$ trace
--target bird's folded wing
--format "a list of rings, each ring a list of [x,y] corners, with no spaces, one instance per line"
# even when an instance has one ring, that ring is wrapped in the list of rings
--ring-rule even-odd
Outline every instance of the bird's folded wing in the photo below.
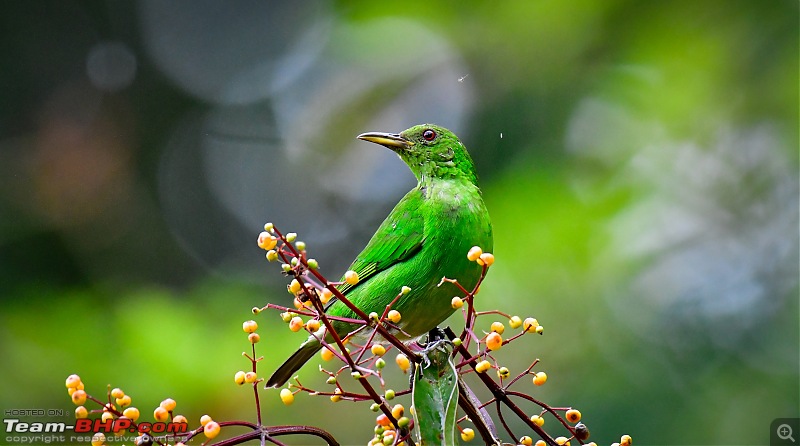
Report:
[[[372,276],[398,263],[409,259],[421,249],[424,243],[424,230],[423,193],[416,187],[410,191],[395,207],[390,214],[383,222],[364,249],[357,257],[349,269],[355,271],[359,277],[359,282],[355,285],[344,283],[337,288],[344,294],[368,280]]]

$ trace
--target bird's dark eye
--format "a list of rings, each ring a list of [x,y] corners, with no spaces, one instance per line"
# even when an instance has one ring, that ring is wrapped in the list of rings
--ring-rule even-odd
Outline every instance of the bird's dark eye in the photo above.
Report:
[[[427,141],[431,141],[437,137],[436,132],[430,129],[428,129],[424,131],[422,135],[425,140]]]

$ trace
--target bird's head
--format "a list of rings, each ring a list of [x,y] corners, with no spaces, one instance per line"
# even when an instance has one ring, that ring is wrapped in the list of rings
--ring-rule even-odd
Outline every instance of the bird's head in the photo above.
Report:
[[[447,129],[433,124],[424,124],[414,126],[398,134],[375,132],[363,133],[357,138],[382,145],[394,151],[410,168],[419,181],[436,178],[445,179],[452,178],[463,179],[477,185],[477,177],[472,159],[465,148],[456,135]]]

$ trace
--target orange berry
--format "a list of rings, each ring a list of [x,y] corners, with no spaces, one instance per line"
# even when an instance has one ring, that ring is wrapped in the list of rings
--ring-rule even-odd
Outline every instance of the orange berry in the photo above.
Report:
[[[121,398],[125,395],[123,391],[119,388],[114,388],[110,393],[113,398]]]
[[[544,372],[537,372],[534,376],[533,380],[533,384],[540,386],[544,384],[547,380],[547,374]]]
[[[332,359],[335,355],[334,355],[333,351],[332,351],[326,347],[321,348],[321,356],[324,361],[328,361]]]
[[[188,421],[186,417],[182,415],[176,415],[175,417],[174,415],[172,422],[175,423],[188,423]]]
[[[537,440],[537,443],[536,441],[535,446],[546,446],[546,442],[543,440]]]
[[[381,414],[376,417],[376,424],[380,426],[384,426],[385,427],[390,425],[390,421],[386,415],[385,414]]]
[[[396,363],[401,370],[405,373],[410,367],[410,362],[408,358],[405,354],[399,353],[396,357],[395,359]]]
[[[395,419],[398,419],[402,417],[404,413],[404,408],[402,404],[397,404],[392,408],[391,412]]]
[[[213,421],[211,417],[210,416],[206,414],[206,415],[201,416],[200,421],[201,425],[204,426],[210,422]]]
[[[254,344],[259,342],[260,340],[260,335],[257,333],[251,333],[248,335],[248,339],[251,344]]]
[[[85,391],[83,390],[75,390],[71,396],[73,403],[79,406],[84,404],[85,403],[87,399],[87,395]]]
[[[154,410],[154,418],[156,421],[163,422],[167,421],[169,418],[169,413],[164,407],[160,406]]]
[[[520,445],[527,446],[531,446],[533,443],[533,441],[531,437],[529,436],[524,436],[520,438],[519,443]]]
[[[501,348],[503,341],[502,337],[497,332],[493,332],[487,335],[486,341],[486,345],[488,349],[493,351]]]
[[[570,444],[568,438],[562,436],[555,438],[556,443],[561,446],[569,446]]]
[[[259,234],[257,241],[258,246],[262,249],[266,250],[270,250],[274,248],[277,244],[277,238],[271,235],[266,231],[264,231]]]
[[[333,295],[332,291],[327,288],[323,288],[321,292],[320,299],[321,303],[326,304],[328,303],[333,296]]]
[[[539,326],[537,319],[530,317],[525,319],[523,323],[523,327],[524,331],[530,333],[534,332],[537,326]]]
[[[477,261],[478,264],[482,266],[484,265],[488,266],[492,266],[494,262],[494,258],[493,254],[489,253],[485,253],[481,254]]]
[[[160,407],[162,407],[168,411],[170,412],[174,410],[175,409],[177,404],[176,401],[170,398],[167,398],[160,403]]]
[[[392,322],[396,324],[397,323],[401,320],[401,313],[396,310],[390,310],[387,314],[387,318]]]
[[[576,423],[581,420],[581,415],[580,411],[573,409],[571,409],[566,412],[565,416],[567,420],[571,423]]]
[[[66,380],[66,387],[69,388],[77,388],[81,381],[80,377],[76,374],[73,374],[68,376]]]
[[[620,446],[630,446],[632,443],[632,438],[631,436],[626,434],[622,436],[620,442]]]
[[[129,395],[125,395],[120,398],[118,398],[114,401],[121,407],[125,407],[130,405],[132,401],[131,397]]]
[[[216,437],[219,433],[221,429],[220,425],[216,421],[211,421],[205,424],[203,428],[204,434],[207,438],[212,439]]]
[[[467,253],[467,257],[469,261],[477,261],[481,255],[483,253],[481,248],[477,246],[473,246]]]
[[[456,296],[452,298],[451,303],[451,307],[455,309],[458,309],[462,307],[464,303],[462,298]]]
[[[88,416],[88,410],[83,406],[78,406],[75,411],[75,415],[77,419],[81,419],[89,417]]]
[[[248,333],[252,333],[256,331],[258,327],[258,324],[253,320],[244,321],[242,327],[244,332]]]
[[[252,383],[256,382],[257,378],[257,374],[254,372],[250,371],[245,373],[245,382],[248,383]]]
[[[354,271],[350,270],[348,270],[345,274],[344,278],[346,283],[350,285],[355,285],[359,282],[359,278],[358,274]]]
[[[320,327],[320,321],[315,319],[310,319],[306,324],[306,329],[312,333],[317,331]]]
[[[127,407],[123,412],[123,416],[132,420],[135,421],[139,418],[140,414],[139,410],[135,407]]]
[[[289,327],[291,331],[296,332],[302,329],[304,325],[303,322],[302,318],[298,316],[294,316],[291,320],[289,324]]]

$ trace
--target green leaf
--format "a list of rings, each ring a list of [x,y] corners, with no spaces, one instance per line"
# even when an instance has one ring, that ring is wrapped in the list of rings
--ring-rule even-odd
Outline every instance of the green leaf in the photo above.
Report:
[[[415,431],[421,445],[453,445],[458,443],[456,435],[456,411],[458,404],[458,375],[451,358],[452,344],[447,341],[441,341],[426,350],[425,355],[427,362],[416,367],[413,380],[412,401],[416,417]]]

